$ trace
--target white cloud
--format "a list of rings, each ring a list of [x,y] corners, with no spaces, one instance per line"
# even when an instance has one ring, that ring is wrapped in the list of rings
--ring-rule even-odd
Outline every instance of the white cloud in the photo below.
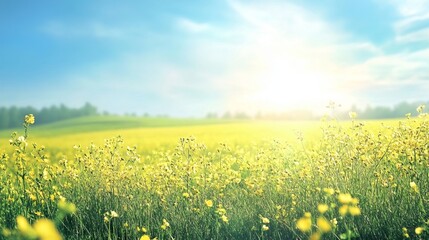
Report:
[[[199,23],[195,21],[185,18],[182,17],[177,19],[177,25],[187,31],[192,32],[201,32],[209,29],[210,28],[209,24],[205,23]]]
[[[427,0],[414,0],[410,1],[398,0],[387,0],[387,2],[391,4],[397,8],[397,10],[402,16],[407,17],[413,17],[426,14],[429,7],[429,1]]]
[[[417,30],[410,33],[402,34],[397,35],[395,39],[398,43],[405,43],[424,42],[428,42],[429,44],[429,28],[422,28],[424,29]]]
[[[408,43],[423,42],[429,42],[429,27],[427,27],[429,23],[429,0],[418,0],[410,1],[392,0],[388,2],[394,6],[400,15],[400,17],[397,21],[393,23],[393,28],[396,34],[395,41],[399,43]]]

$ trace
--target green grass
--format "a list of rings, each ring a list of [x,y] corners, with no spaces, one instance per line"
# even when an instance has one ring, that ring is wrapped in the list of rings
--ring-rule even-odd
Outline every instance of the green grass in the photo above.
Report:
[[[149,118],[137,117],[115,116],[95,116],[70,119],[42,125],[37,125],[37,115],[36,117],[36,125],[31,127],[32,135],[38,137],[53,137],[63,135],[84,133],[106,131],[122,129],[145,128],[175,127],[184,126],[193,126],[206,125],[230,123],[239,121],[234,120],[212,119],[182,118]],[[21,127],[16,129],[9,129],[0,131],[0,138],[8,138],[13,131],[22,131]]]

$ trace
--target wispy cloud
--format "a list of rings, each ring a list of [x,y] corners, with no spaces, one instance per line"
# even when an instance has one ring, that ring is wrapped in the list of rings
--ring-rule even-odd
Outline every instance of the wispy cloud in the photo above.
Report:
[[[119,28],[112,27],[111,25],[104,24],[100,22],[95,21],[82,23],[78,24],[74,23],[67,23],[60,21],[50,21],[41,26],[41,31],[49,35],[56,37],[80,37],[103,38],[120,38],[126,35],[123,29]]]
[[[181,28],[187,31],[192,32],[201,32],[209,29],[210,28],[209,24],[205,23],[200,23],[189,19],[187,18],[181,17],[177,19],[177,25]]]
[[[389,1],[396,7],[397,11],[400,15],[400,17],[393,25],[397,36],[395,40],[401,43],[411,43],[423,41],[429,43],[428,37],[429,29],[429,0],[418,0],[414,1]]]

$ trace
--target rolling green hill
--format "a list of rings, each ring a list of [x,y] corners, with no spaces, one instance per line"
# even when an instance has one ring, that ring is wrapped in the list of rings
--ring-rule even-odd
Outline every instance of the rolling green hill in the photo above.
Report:
[[[62,135],[81,133],[96,132],[122,129],[143,128],[166,127],[189,126],[206,125],[226,123],[237,122],[237,120],[209,119],[198,119],[188,118],[184,119],[172,118],[149,118],[137,117],[115,116],[96,116],[77,118],[65,120],[49,124],[41,125],[37,125],[37,115],[36,118],[36,124],[30,128],[33,136],[42,137],[48,137]],[[0,138],[8,138],[13,131],[22,132],[23,128],[19,128],[15,129],[8,129],[0,131]]]

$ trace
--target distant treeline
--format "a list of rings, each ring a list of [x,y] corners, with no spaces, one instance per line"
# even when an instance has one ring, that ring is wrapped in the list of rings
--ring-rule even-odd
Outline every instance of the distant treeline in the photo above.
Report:
[[[67,119],[80,117],[87,116],[97,115],[98,113],[97,108],[89,103],[86,103],[85,105],[79,108],[70,108],[62,104],[58,106],[54,105],[50,107],[45,107],[39,110],[33,107],[18,107],[14,106],[8,107],[0,107],[0,129],[14,128],[22,126],[23,120],[25,115],[31,113],[35,115],[37,124],[44,124]]]
[[[353,106],[349,109],[344,109],[344,107],[337,106],[335,109],[327,109],[325,114],[332,115],[334,118],[343,120],[351,118],[349,116],[349,112],[357,112],[357,119],[377,119],[400,118],[404,117],[408,112],[415,116],[417,113],[416,108],[421,105],[429,106],[429,102],[414,102],[410,103],[406,102],[401,102],[393,107],[379,106],[371,107],[373,106],[368,106],[364,109],[359,109],[355,106]],[[251,119],[274,120],[318,120],[323,116],[304,109],[298,109],[296,110],[291,110],[282,112],[268,113],[259,112],[254,115],[249,115],[243,112],[239,112],[233,113],[229,112],[219,115],[216,113],[207,113],[206,118],[240,119]]]
[[[418,115],[417,108],[421,105],[429,106],[429,101],[425,102],[414,102],[410,103],[406,102],[402,102],[392,107],[378,106],[373,107],[369,106],[362,110],[359,110],[356,106],[352,106],[350,111],[344,111],[339,114],[338,118],[342,119],[349,118],[348,113],[351,111],[357,113],[358,119],[372,119],[401,118],[405,117],[405,115],[409,113],[414,116]]]
[[[50,123],[62,120],[86,116],[100,115],[97,108],[89,103],[87,103],[79,108],[71,108],[62,104],[58,106],[54,105],[49,107],[45,107],[39,110],[33,107],[18,107],[14,106],[8,107],[0,107],[0,129],[14,128],[22,126],[24,115],[31,113],[35,115],[37,124],[43,124]],[[327,109],[327,113],[332,115],[338,119],[349,119],[349,112],[357,112],[357,119],[371,119],[400,118],[405,116],[405,114],[410,113],[415,116],[417,113],[416,108],[421,105],[429,106],[429,102],[402,102],[392,107],[378,106],[374,107],[368,106],[362,110],[354,106],[349,109],[338,107],[331,111]],[[308,110],[290,110],[279,113],[267,113],[259,112],[254,115],[249,115],[244,112],[237,112],[233,113],[229,112],[219,115],[216,113],[208,113],[205,118],[240,119],[251,119],[274,120],[316,120],[321,118],[321,115],[317,115]],[[128,116],[137,116],[137,114],[124,114]],[[111,115],[107,112],[103,112],[102,115]],[[149,117],[150,115],[146,113],[142,117]],[[158,116],[161,117],[168,117],[166,116]]]

